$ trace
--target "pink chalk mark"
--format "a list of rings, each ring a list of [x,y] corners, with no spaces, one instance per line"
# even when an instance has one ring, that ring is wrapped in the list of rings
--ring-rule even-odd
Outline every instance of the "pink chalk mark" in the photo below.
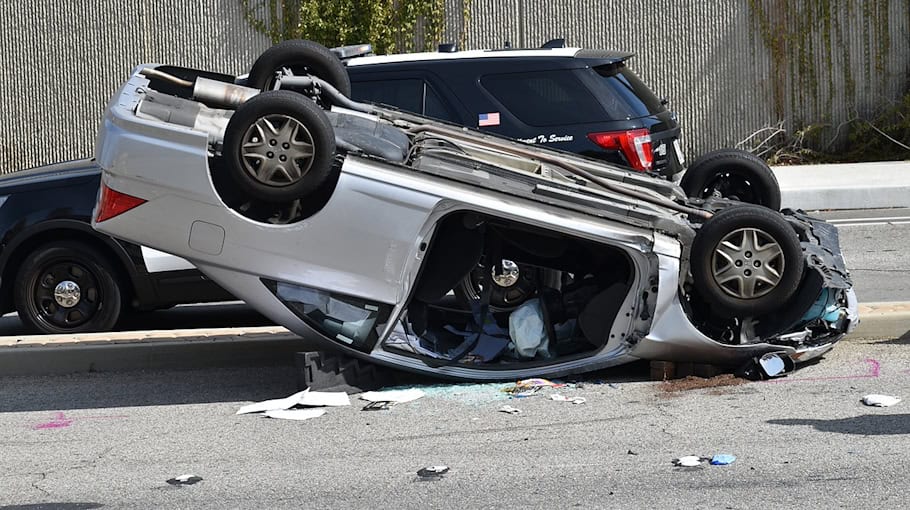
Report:
[[[53,420],[45,423],[39,424],[33,427],[34,430],[53,429],[63,428],[68,427],[72,424],[74,420],[66,418],[64,412],[58,412]]]
[[[863,361],[868,365],[868,373],[859,375],[837,376],[820,377],[800,378],[787,378],[769,380],[765,382],[772,383],[801,382],[814,381],[823,381],[836,380],[853,379],[876,378],[880,376],[880,370],[881,366],[879,361],[870,358]]]
[[[34,426],[32,430],[56,429],[69,427],[71,425],[78,419],[74,418],[67,418],[63,412],[57,412],[54,419],[48,422],[39,424]],[[111,415],[107,416],[101,415],[103,416],[92,416],[79,418],[79,420],[96,419],[110,419],[127,418],[127,416],[121,415]]]

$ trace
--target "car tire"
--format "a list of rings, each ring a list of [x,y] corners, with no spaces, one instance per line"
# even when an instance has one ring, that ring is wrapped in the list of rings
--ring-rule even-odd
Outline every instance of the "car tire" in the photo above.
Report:
[[[688,196],[696,198],[708,198],[716,194],[722,197],[762,206],[779,211],[781,203],[780,187],[775,176],[770,168],[763,160],[748,152],[735,149],[722,149],[707,153],[693,162],[684,173],[680,184]]]
[[[351,83],[346,69],[339,59],[327,48],[315,42],[304,40],[288,40],[277,44],[264,51],[252,66],[247,79],[247,85],[264,91],[274,89],[275,73],[283,68],[290,68],[296,76],[310,74],[325,80],[347,97],[351,95]]]
[[[512,276],[502,276],[499,281],[493,280],[493,287],[490,297],[490,310],[495,311],[511,311],[536,294],[540,275],[537,269],[526,265],[514,264]],[[484,266],[479,264],[453,289],[459,303],[469,308],[471,302],[481,299]]]
[[[288,91],[268,91],[255,96],[241,105],[230,119],[224,137],[224,169],[236,185],[239,192],[269,204],[283,204],[308,197],[327,184],[331,175],[335,148],[334,130],[324,112],[312,101],[301,95]]]
[[[691,268],[694,284],[702,298],[720,314],[741,317],[754,317],[774,311],[784,304],[796,291],[802,279],[804,265],[799,237],[788,222],[776,212],[756,205],[739,205],[719,211],[698,230],[691,251]]]
[[[108,331],[114,327],[121,315],[122,292],[117,282],[117,272],[110,259],[97,250],[83,243],[71,241],[62,241],[41,246],[29,254],[17,273],[15,281],[14,300],[20,320],[30,329],[46,334],[64,334],[82,332],[99,332]]]

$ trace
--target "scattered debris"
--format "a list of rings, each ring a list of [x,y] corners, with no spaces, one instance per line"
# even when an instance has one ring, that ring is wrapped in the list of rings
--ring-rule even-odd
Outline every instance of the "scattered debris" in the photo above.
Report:
[[[239,415],[244,414],[284,409],[289,409],[298,403],[300,399],[309,390],[305,390],[281,399],[268,400],[247,405],[240,408],[235,414]]]
[[[672,461],[675,466],[682,467],[698,467],[703,465],[703,463],[708,462],[712,465],[728,465],[733,463],[736,459],[735,455],[727,454],[717,454],[712,457],[706,457],[691,455],[678,458]]]
[[[573,404],[584,404],[587,400],[583,397],[567,397],[563,395],[559,394],[553,394],[550,398],[555,401],[571,402]]]
[[[727,454],[716,454],[711,458],[710,463],[712,465],[728,465],[733,463],[736,459],[735,455]]]
[[[281,409],[265,411],[264,415],[271,418],[301,421],[322,416],[326,413],[326,410],[322,408],[307,408],[303,409],[295,409],[285,410]]]
[[[634,450],[629,449],[627,452],[628,455],[638,455],[638,453],[633,451]]]
[[[196,484],[204,479],[195,475],[189,474],[185,474],[166,480],[166,484],[167,483],[174,486],[191,485]]]
[[[287,410],[297,405],[310,407],[339,406],[346,406],[350,405],[350,400],[347,394],[343,392],[311,392],[308,388],[282,399],[278,399],[268,400],[247,405],[240,408],[236,413],[236,415],[260,412],[280,410]]]
[[[423,481],[432,481],[439,480],[449,471],[449,467],[442,465],[437,465],[420,469],[417,473],[418,477]]]
[[[522,398],[532,396],[538,393],[541,389],[546,387],[555,388],[565,387],[567,384],[554,382],[543,378],[531,378],[517,381],[515,385],[504,388],[503,391],[510,394],[514,398]]]
[[[404,390],[372,391],[361,394],[360,399],[372,402],[382,402],[390,404],[396,404],[410,402],[418,399],[426,395],[421,389],[406,389]]]
[[[680,467],[697,467],[701,465],[705,458],[697,456],[684,456],[673,460],[673,464]]]
[[[363,411],[377,411],[390,410],[391,402],[370,402],[361,409]]]
[[[509,405],[505,405],[498,409],[500,410],[497,411],[512,414],[518,414],[522,412],[521,410],[513,407]]]
[[[902,400],[897,397],[878,394],[870,394],[865,396],[861,399],[862,403],[868,406],[881,407],[889,407],[898,403]]]

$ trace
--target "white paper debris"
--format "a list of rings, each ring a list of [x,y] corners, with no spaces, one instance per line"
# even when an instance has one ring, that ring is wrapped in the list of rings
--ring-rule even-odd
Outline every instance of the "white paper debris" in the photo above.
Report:
[[[271,418],[301,421],[322,416],[326,413],[326,410],[322,408],[307,408],[305,409],[283,410],[270,410],[265,412],[264,415]]]
[[[204,480],[200,477],[192,474],[184,474],[165,481],[169,484],[177,486],[178,485],[192,485],[198,482]]]
[[[509,405],[505,405],[498,409],[500,410],[497,411],[512,414],[517,414],[523,412],[519,409],[513,407]]]
[[[559,394],[553,394],[550,398],[555,401],[570,402],[574,404],[584,404],[587,400],[583,397],[567,397],[563,395]]]
[[[302,396],[306,394],[309,390],[307,389],[282,399],[278,399],[268,400],[247,405],[240,408],[236,413],[237,415],[251,413],[275,410],[289,409],[298,404]]]
[[[408,389],[406,390],[369,391],[362,394],[359,398],[371,402],[379,402],[402,403],[413,401],[422,397],[426,394],[420,389]]]
[[[675,465],[683,467],[695,467],[701,465],[702,458],[698,456],[684,456],[672,461]]]
[[[308,388],[282,399],[278,399],[268,400],[247,405],[240,408],[235,414],[245,414],[259,412],[281,410],[286,410],[298,405],[313,407],[326,406],[346,406],[350,405],[350,400],[348,396],[345,392],[311,392]]]
[[[351,404],[349,397],[346,392],[317,392],[311,391],[306,393],[300,398],[299,405],[313,407],[317,407],[324,406],[328,407],[345,406],[350,406]]]
[[[862,397],[862,403],[868,406],[883,407],[889,407],[898,403],[902,400],[897,397],[878,394],[872,394]]]

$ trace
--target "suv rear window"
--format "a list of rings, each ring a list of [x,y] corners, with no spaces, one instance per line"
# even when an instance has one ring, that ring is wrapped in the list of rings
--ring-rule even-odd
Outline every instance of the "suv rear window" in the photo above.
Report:
[[[481,85],[523,123],[533,126],[545,126],[599,122],[607,118],[603,108],[574,74],[575,73],[564,71],[546,71],[488,75],[481,78]]]
[[[665,110],[665,107],[660,100],[638,77],[635,73],[621,63],[596,67],[592,69],[600,78],[601,86],[597,92],[600,96],[604,105],[608,111],[619,118],[634,118],[657,114]]]

